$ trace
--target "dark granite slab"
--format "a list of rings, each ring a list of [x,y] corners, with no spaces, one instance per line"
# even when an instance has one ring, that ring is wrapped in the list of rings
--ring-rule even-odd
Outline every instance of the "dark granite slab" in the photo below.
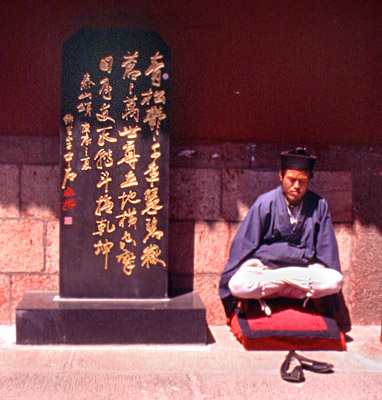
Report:
[[[66,300],[59,299],[57,292],[44,292],[28,292],[19,304],[16,310],[16,326],[17,344],[206,344],[207,336],[206,311],[204,306],[197,293],[193,292],[169,299],[157,300],[80,300],[76,299]]]
[[[61,163],[60,268],[60,296],[68,298],[147,298],[160,299],[168,296],[168,234],[170,89],[171,63],[169,46],[153,31],[83,28],[63,44],[61,133],[60,137]]]

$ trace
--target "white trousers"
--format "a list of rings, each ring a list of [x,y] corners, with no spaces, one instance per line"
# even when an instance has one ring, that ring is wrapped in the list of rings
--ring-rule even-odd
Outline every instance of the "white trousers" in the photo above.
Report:
[[[306,298],[318,298],[336,293],[341,290],[343,282],[343,277],[338,271],[328,268],[319,263],[311,264],[307,267],[298,267],[294,266],[286,267],[266,267],[258,259],[250,259],[245,262],[231,278],[228,285],[231,292],[235,297],[246,299],[255,299],[279,297],[285,297],[301,299]]]

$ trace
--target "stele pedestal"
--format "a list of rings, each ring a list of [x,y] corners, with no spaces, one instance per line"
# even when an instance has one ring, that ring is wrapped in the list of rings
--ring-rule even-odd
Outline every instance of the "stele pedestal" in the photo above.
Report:
[[[62,101],[60,137],[61,194],[60,203],[60,275],[59,292],[27,292],[15,311],[17,344],[133,344],[206,343],[206,310],[199,296],[193,291],[174,297],[169,297],[168,228],[169,190],[169,141],[171,56],[169,47],[155,32],[108,29],[82,29],[63,44]]]

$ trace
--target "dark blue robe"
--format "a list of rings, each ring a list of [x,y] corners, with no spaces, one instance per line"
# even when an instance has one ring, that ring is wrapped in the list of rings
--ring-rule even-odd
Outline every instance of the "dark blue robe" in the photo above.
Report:
[[[235,304],[236,300],[231,294],[227,283],[243,262],[251,258],[259,259],[266,266],[307,266],[311,263],[318,262],[340,272],[340,266],[338,248],[331,219],[326,200],[309,190],[305,194],[300,217],[296,226],[292,226],[287,209],[287,205],[281,186],[260,196],[251,207],[245,219],[242,223],[231,245],[229,259],[222,273],[219,287],[219,291],[227,316],[231,313]]]

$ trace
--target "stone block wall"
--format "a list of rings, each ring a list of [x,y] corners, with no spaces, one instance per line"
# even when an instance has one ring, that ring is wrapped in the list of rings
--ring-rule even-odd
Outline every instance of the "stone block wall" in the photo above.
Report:
[[[192,289],[198,292],[207,308],[208,323],[212,325],[225,324],[225,318],[218,294],[219,275],[227,259],[231,241],[250,206],[258,195],[278,185],[278,153],[292,147],[287,145],[229,142],[177,141],[171,142],[169,265],[170,294],[175,295]],[[14,323],[16,306],[26,291],[35,290],[58,289],[59,239],[59,141],[57,137],[30,136],[2,136],[0,143],[0,324]],[[343,293],[353,324],[381,324],[382,293],[379,289],[382,276],[382,199],[382,149],[368,146],[335,146],[313,145],[308,148],[318,157],[316,171],[310,187],[328,200],[338,242],[345,283]]]
[[[59,189],[58,183],[59,175],[59,146],[57,138],[47,138],[36,136],[10,136],[0,138],[0,291],[0,323],[5,324],[15,322],[15,309],[25,292],[31,290],[57,289],[58,285]]]

